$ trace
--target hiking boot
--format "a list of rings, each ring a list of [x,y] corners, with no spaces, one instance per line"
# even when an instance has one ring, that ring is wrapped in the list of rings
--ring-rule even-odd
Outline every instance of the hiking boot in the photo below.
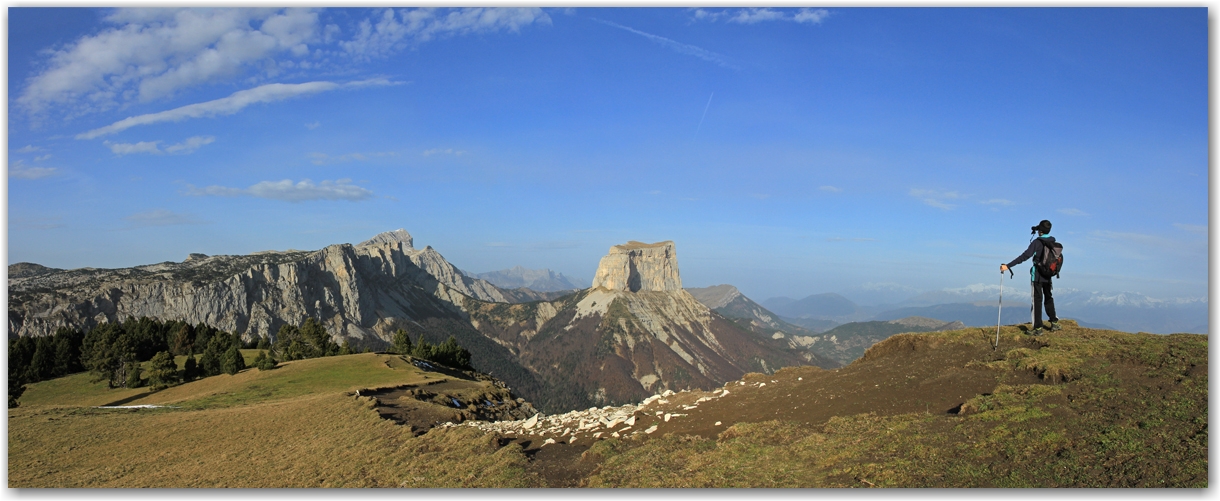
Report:
[[[1029,335],[1036,336],[1040,336],[1044,334],[1046,330],[1042,327],[1037,327],[1028,332]]]
[[[1050,331],[1058,331],[1062,329],[1061,325],[1057,322],[1051,322]]]

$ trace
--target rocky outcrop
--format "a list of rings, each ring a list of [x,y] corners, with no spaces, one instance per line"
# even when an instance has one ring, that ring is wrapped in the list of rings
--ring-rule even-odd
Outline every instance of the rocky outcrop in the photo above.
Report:
[[[359,246],[364,246],[368,245],[401,243],[409,248],[413,248],[413,237],[404,229],[401,228],[396,230],[381,233],[368,240],[356,245]]]
[[[674,243],[670,241],[647,244],[631,240],[626,244],[616,245],[610,248],[609,253],[601,259],[591,287],[617,291],[642,292],[678,291],[682,289],[678,268]]]
[[[248,337],[274,335],[282,324],[300,325],[307,317],[321,321],[336,340],[346,337],[366,346],[383,346],[396,322],[435,316],[460,317],[460,304],[465,296],[496,302],[506,301],[499,289],[487,282],[465,276],[430,246],[422,250],[412,249],[410,235],[401,230],[381,234],[357,246],[339,243],[314,252],[267,252],[246,256],[193,256],[182,263],[169,262],[124,269],[87,269],[50,271],[25,265],[14,271],[25,272],[10,281],[9,336],[50,335],[61,325],[84,330],[102,322],[142,316],[207,324]]]

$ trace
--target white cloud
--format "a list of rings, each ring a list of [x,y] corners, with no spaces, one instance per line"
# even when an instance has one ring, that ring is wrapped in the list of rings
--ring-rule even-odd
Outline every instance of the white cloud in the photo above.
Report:
[[[743,24],[754,24],[759,22],[781,20],[786,17],[782,12],[767,8],[750,8],[738,10],[735,15],[728,18],[728,22]]]
[[[1180,223],[1174,223],[1173,226],[1179,229],[1189,232],[1198,234],[1207,235],[1208,233],[1208,227],[1203,225],[1184,224]]]
[[[112,143],[104,140],[103,144],[111,149],[112,152],[118,155],[124,155],[138,153],[147,153],[158,154],[163,153],[159,149],[157,145],[160,141],[132,143]]]
[[[338,42],[349,57],[364,60],[386,56],[415,44],[425,42],[441,36],[504,31],[517,32],[523,27],[534,23],[551,24],[551,18],[539,8],[476,8],[444,9],[423,8],[419,9],[385,9],[360,22],[355,35],[351,40]]]
[[[754,24],[771,21],[780,21],[795,22],[805,24],[819,24],[831,13],[825,9],[802,8],[793,13],[788,10],[778,10],[770,8],[745,8],[733,10],[710,11],[702,9],[694,9],[694,18],[698,21],[716,22],[723,19],[727,22],[741,24]]]
[[[66,105],[72,113],[83,113],[107,109],[131,102],[144,102],[173,95],[178,91],[206,83],[243,77],[252,71],[261,77],[273,76],[277,71],[276,57],[303,57],[309,53],[308,44],[318,42],[320,30],[316,11],[306,9],[219,9],[118,9],[104,20],[113,26],[50,51],[45,70],[29,79],[17,101],[18,106],[32,113],[41,112],[54,105]]]
[[[31,153],[41,151],[41,148],[31,145],[26,146],[19,149],[15,150],[17,153]]]
[[[110,148],[112,152],[119,155],[123,155],[139,153],[160,154],[188,154],[193,152],[203,145],[210,144],[215,141],[215,137],[211,136],[194,136],[181,143],[174,144],[166,147],[163,151],[158,145],[161,141],[157,141],[132,143],[113,143],[109,141],[104,141],[103,144]]]
[[[819,190],[829,192],[836,193],[844,191],[840,188],[833,186],[828,185],[824,185],[819,187]]]
[[[57,168],[41,167],[30,167],[25,165],[23,161],[19,160],[9,165],[8,174],[10,178],[33,180],[55,175],[57,171]]]
[[[263,181],[244,189],[211,185],[201,189],[188,185],[187,194],[195,196],[223,196],[227,197],[246,196],[293,202],[316,200],[338,200],[359,201],[371,198],[374,194],[370,190],[351,184],[351,179],[341,179],[334,181],[325,180],[317,184],[308,179],[295,183],[288,179],[278,181]]]
[[[1006,199],[989,199],[991,200],[981,201],[978,203],[985,205],[998,205],[1007,206],[1014,205],[1014,202]]]
[[[193,152],[202,146],[213,143],[215,141],[215,137],[211,136],[196,136],[188,138],[185,142],[168,146],[164,149],[166,153],[175,154],[175,153],[188,154]]]
[[[793,20],[800,23],[820,24],[824,19],[830,15],[829,10],[823,9],[802,8],[793,16]]]
[[[136,126],[167,122],[175,122],[188,119],[232,115],[253,104],[267,103],[289,99],[294,97],[344,88],[391,85],[397,84],[385,79],[372,79],[341,84],[327,81],[319,81],[296,84],[269,84],[236,92],[227,97],[201,103],[196,103],[165,111],[126,118],[112,124],[77,135],[76,139],[91,139],[101,136],[116,133]]]
[[[458,156],[462,156],[468,152],[461,150],[455,150],[451,148],[446,149],[431,149],[423,151],[422,155],[426,157],[439,154],[451,155]]]
[[[158,209],[150,211],[139,213],[128,216],[124,219],[130,222],[136,227],[157,226],[184,225],[206,224],[207,222],[200,219],[192,215],[172,212],[164,209]]]
[[[304,124],[305,127],[310,130],[314,130],[320,127],[321,125],[320,121],[315,121],[313,122]]]
[[[45,155],[39,156],[34,158],[34,161],[39,162],[47,160],[51,158],[52,158],[52,154],[47,154]]]
[[[737,70],[740,68],[733,64],[724,56],[714,52],[692,45],[682,43],[663,37],[638,30],[612,22],[594,18],[593,20],[609,26],[624,30],[644,37],[669,49],[682,54],[693,56],[718,65],[725,68]]]
[[[955,209],[956,205],[948,203],[944,200],[955,200],[965,198],[955,191],[943,192],[945,191],[917,189],[912,188],[909,192],[909,195],[919,199],[927,205],[945,210],[950,210]]]
[[[1071,216],[1082,216],[1086,217],[1090,216],[1090,214],[1075,208],[1065,208],[1061,209],[1058,209],[1057,212],[1063,214]]]

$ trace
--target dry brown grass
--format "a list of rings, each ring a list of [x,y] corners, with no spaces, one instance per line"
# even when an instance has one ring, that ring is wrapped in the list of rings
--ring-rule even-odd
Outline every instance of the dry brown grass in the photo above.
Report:
[[[497,448],[490,438],[472,429],[435,430],[416,439],[409,430],[382,419],[349,391],[353,389],[421,382],[425,374],[394,356],[363,354],[292,362],[272,371],[248,370],[233,376],[216,376],[152,394],[144,390],[106,390],[103,385],[88,385],[86,375],[31,385],[31,399],[9,412],[9,487],[506,487],[538,485],[539,480],[525,471],[526,459],[518,446]],[[179,409],[104,410],[88,407],[134,396],[127,404],[168,403],[183,406]]]

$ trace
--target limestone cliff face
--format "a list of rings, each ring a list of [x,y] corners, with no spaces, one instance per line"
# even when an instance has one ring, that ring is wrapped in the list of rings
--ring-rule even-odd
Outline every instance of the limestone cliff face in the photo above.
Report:
[[[335,339],[344,337],[366,341],[358,344],[379,346],[395,322],[430,316],[459,316],[463,295],[493,302],[505,302],[505,296],[492,284],[465,276],[430,246],[422,250],[413,249],[410,235],[400,230],[385,233],[359,245],[337,244],[316,251],[265,252],[247,256],[193,256],[183,263],[170,262],[123,269],[45,270],[10,279],[9,336],[46,335],[63,326],[87,330],[98,323],[144,316],[206,324],[249,336],[274,335],[284,323],[299,325],[309,316],[322,322]]]
[[[647,244],[630,240],[628,243],[611,247],[608,254],[602,258],[596,272],[592,287],[615,291],[646,292],[677,291],[682,290],[674,243],[670,241]]]

